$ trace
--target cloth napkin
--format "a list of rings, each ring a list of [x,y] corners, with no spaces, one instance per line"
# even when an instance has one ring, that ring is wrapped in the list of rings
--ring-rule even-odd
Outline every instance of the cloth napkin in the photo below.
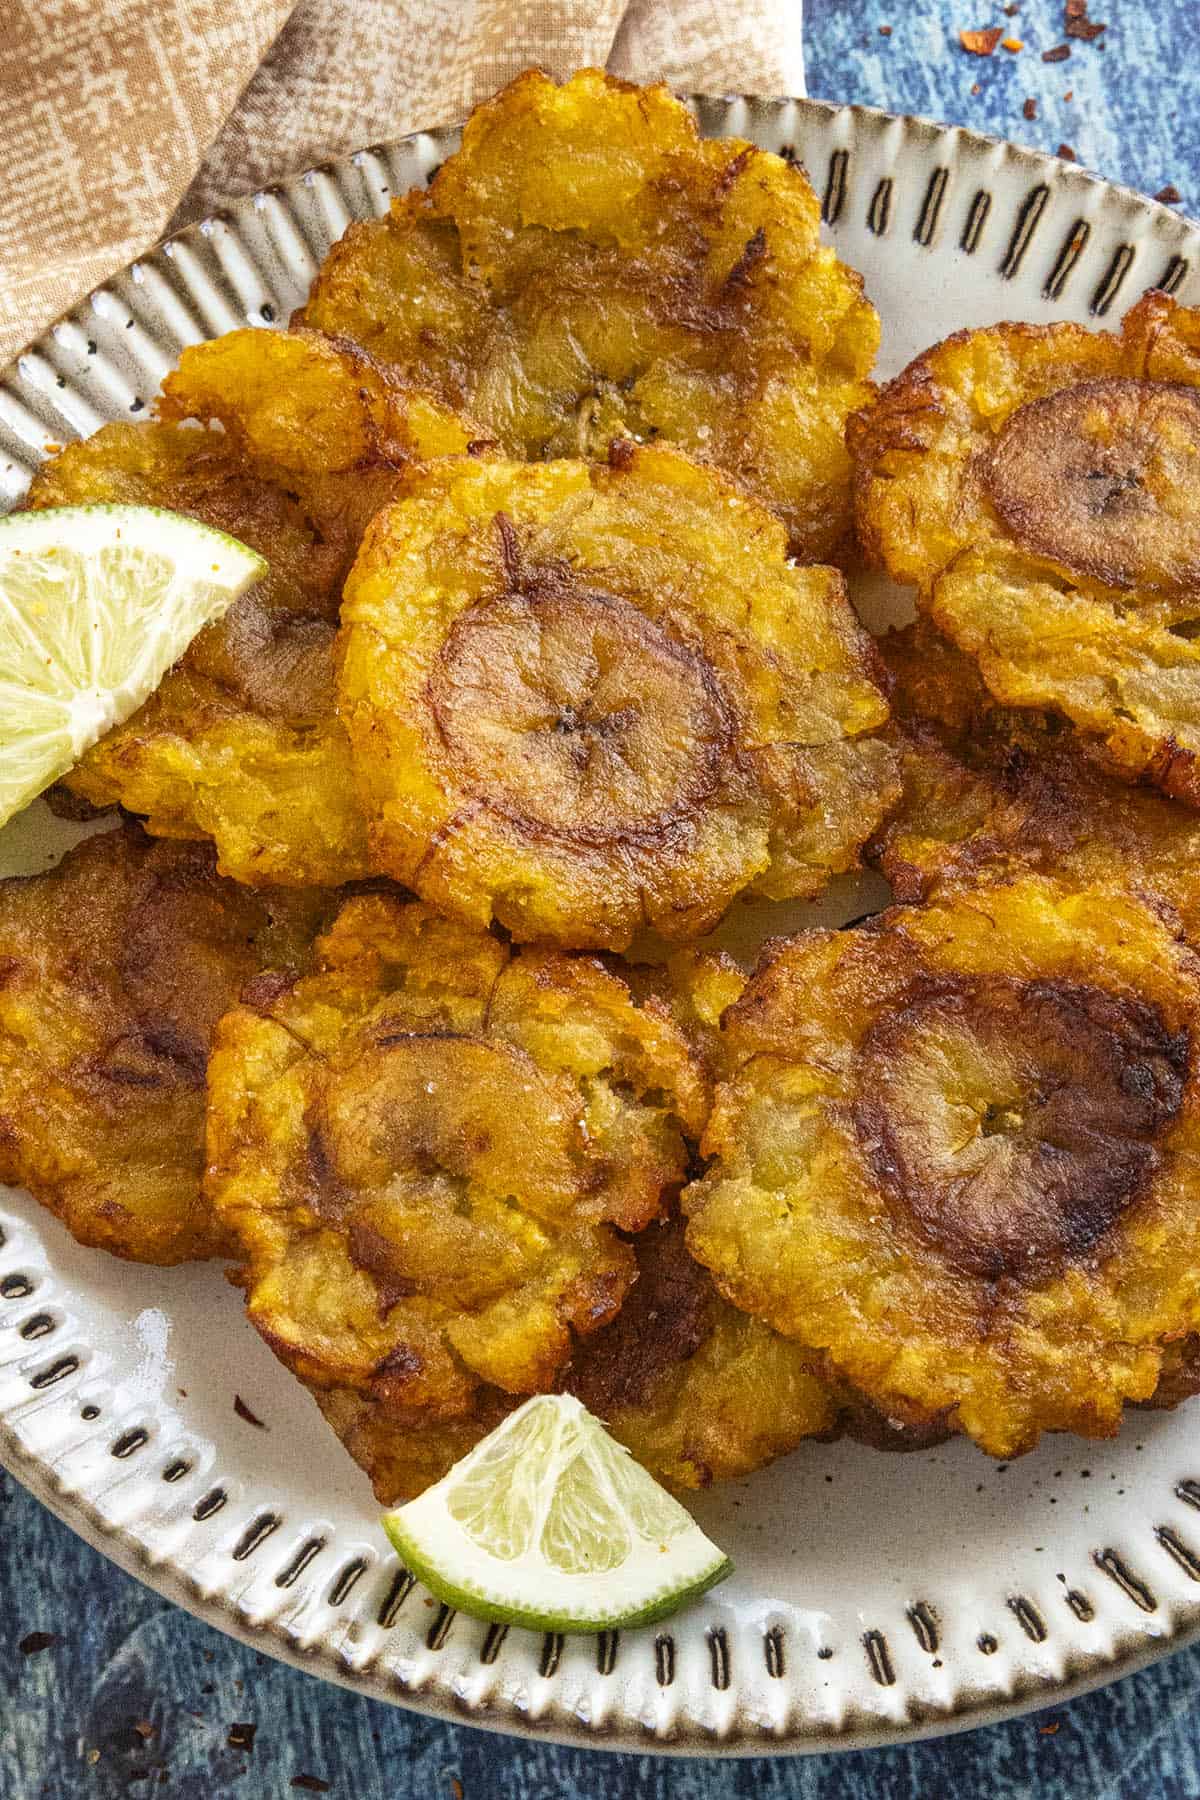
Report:
[[[590,63],[635,80],[665,79],[676,90],[804,93],[799,0],[1,0],[5,26],[0,35],[0,363],[110,273],[223,198],[255,188],[346,150],[454,120],[531,64],[560,77]]]

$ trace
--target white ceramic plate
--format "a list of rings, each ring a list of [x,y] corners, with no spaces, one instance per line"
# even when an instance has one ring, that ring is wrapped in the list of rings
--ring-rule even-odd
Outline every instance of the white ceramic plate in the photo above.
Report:
[[[1200,1405],[1171,1415],[1133,1413],[1119,1440],[1095,1445],[1060,1439],[1006,1468],[961,1442],[909,1458],[851,1446],[807,1446],[768,1472],[697,1500],[700,1522],[736,1559],[737,1577],[667,1625],[610,1637],[562,1639],[485,1626],[441,1608],[402,1573],[381,1535],[371,1494],[302,1391],[249,1328],[217,1265],[165,1271],[129,1267],[80,1249],[24,1195],[0,1191],[0,1448],[7,1466],[92,1545],[213,1624],[335,1681],[449,1718],[611,1747],[734,1752],[854,1747],[988,1720],[1123,1672],[1200,1630]],[[1149,285],[1200,302],[1200,230],[1161,207],[1048,158],[921,121],[804,101],[702,99],[695,104],[706,133],[742,135],[804,161],[823,200],[831,241],[861,271],[884,320],[883,375],[950,330],[1005,319],[1111,321]],[[229,206],[115,277],[0,377],[0,503],[15,501],[48,446],[144,410],[183,345],[246,324],[279,324],[302,299],[321,256],[351,218],[378,213],[455,147],[448,130],[361,153]],[[44,866],[73,834],[38,806],[0,835],[0,873]],[[816,909],[773,910],[769,922],[839,921],[880,904],[880,883],[862,882]],[[894,615],[895,600],[877,586],[858,597],[873,623]],[[235,1393],[268,1425],[261,1431],[234,1414]],[[758,936],[767,908],[739,923]]]

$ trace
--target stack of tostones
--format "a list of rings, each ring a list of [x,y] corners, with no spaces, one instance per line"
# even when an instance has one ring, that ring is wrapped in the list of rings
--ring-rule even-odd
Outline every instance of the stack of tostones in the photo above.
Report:
[[[604,457],[614,436],[666,441],[730,471],[779,512],[797,555],[820,561],[850,537],[850,467],[842,436],[847,414],[866,402],[880,327],[858,276],[818,242],[819,206],[803,170],[737,139],[701,140],[690,112],[661,86],[638,89],[590,69],[561,85],[530,71],[472,114],[459,149],[424,189],[397,199],[385,219],[353,224],[323,264],[301,317],[309,326],[351,338],[478,419],[514,458]]]
[[[1200,1325],[1194,1266],[1200,1250],[1200,1077],[1200,959],[1156,909],[1115,887],[1068,887],[1038,875],[1021,874],[978,888],[948,885],[927,906],[891,909],[860,930],[808,933],[769,949],[743,997],[725,1016],[724,1036],[733,1071],[720,1089],[702,1146],[711,1166],[684,1194],[689,1246],[732,1301],[823,1356],[829,1375],[846,1379],[885,1414],[917,1428],[958,1428],[999,1457],[1028,1449],[1046,1429],[1101,1436],[1116,1430],[1124,1403],[1152,1399],[1165,1370],[1172,1400],[1192,1388],[1178,1348]]]
[[[156,505],[194,516],[244,541],[267,558],[270,572],[220,620],[202,632],[149,701],[127,723],[108,733],[68,778],[68,786],[95,806],[118,804],[143,816],[155,834],[215,841],[222,872],[243,882],[335,885],[366,874],[366,830],[354,799],[349,747],[336,714],[331,654],[343,581],[368,520],[395,490],[398,471],[415,456],[466,450],[475,429],[373,365],[360,351],[315,336],[244,330],[185,351],[179,369],[168,377],[156,422],[108,426],[64,450],[37,473],[27,503],[34,508],[95,502]],[[187,419],[219,422],[221,432],[196,429]]]
[[[263,553],[268,576],[195,641],[144,708],[91,749],[67,782],[80,801],[144,815],[114,832],[82,843],[52,873],[0,883],[0,1179],[26,1183],[81,1241],[153,1263],[227,1254],[252,1321],[389,1503],[419,1494],[530,1393],[574,1392],[655,1475],[679,1490],[750,1473],[805,1440],[847,1432],[881,1448],[921,1447],[956,1432],[1009,1457],[1052,1430],[1111,1434],[1127,1404],[1171,1405],[1200,1389],[1200,822],[1200,744],[1200,315],[1149,295],[1114,334],[1010,325],[959,335],[925,354],[868,406],[878,323],[856,276],[817,243],[817,205],[802,170],[739,141],[703,142],[682,103],[589,70],[561,86],[530,72],[477,112],[431,186],[345,233],[292,331],[240,331],[185,351],[150,423],[107,426],[45,466],[28,503],[138,502],[197,515]],[[739,896],[812,899],[869,855],[903,902],[861,925],[770,942],[753,977],[696,945]],[[875,650],[826,558],[847,546],[852,461],[865,548],[919,594],[920,621]],[[621,959],[644,928],[676,949],[656,968]]]
[[[667,1008],[652,997],[639,1006],[626,984],[596,961],[547,950],[514,951],[493,936],[439,917],[424,906],[377,893],[349,900],[320,946],[320,971],[295,983],[264,981],[221,1023],[210,1067],[209,1189],[216,1216],[240,1247],[250,1317],[275,1351],[318,1395],[331,1422],[388,1497],[415,1492],[442,1472],[520,1396],[553,1388],[576,1342],[612,1320],[638,1272],[627,1238],[661,1216],[680,1187],[707,1109],[706,1075]]]
[[[560,87],[532,72],[476,114],[435,183],[335,245],[293,330],[236,332],[185,351],[148,423],[110,425],[54,457],[36,477],[27,504],[146,503],[199,517],[261,552],[268,575],[200,636],[135,716],[103,737],[67,779],[73,804],[140,814],[157,844],[131,823],[71,854],[54,873],[0,888],[0,1173],[28,1183],[85,1240],[152,1261],[230,1253],[252,1318],[389,1500],[420,1491],[526,1394],[575,1385],[661,1477],[684,1488],[750,1470],[870,1405],[823,1379],[816,1356],[722,1299],[673,1220],[723,1058],[720,1018],[745,981],[730,961],[684,949],[660,972],[568,952],[626,949],[643,926],[680,945],[713,928],[737,894],[804,899],[859,862],[899,790],[881,667],[825,555],[847,544],[852,517],[845,419],[868,401],[879,324],[858,276],[818,243],[818,206],[803,171],[744,142],[702,142],[686,106],[590,71]],[[207,1180],[200,1200],[202,1083],[211,1043]]]
[[[1200,313],[1150,293],[1126,316],[1120,336],[1069,326],[1002,325],[953,337],[912,363],[850,427],[849,440],[855,458],[858,525],[864,544],[896,579],[918,585],[922,609],[975,661],[992,696],[1009,707],[1052,709],[1101,746],[1113,769],[1128,780],[1143,777],[1189,804],[1200,806],[1200,369]]]
[[[217,876],[209,847],[153,842],[131,823],[77,845],[52,872],[0,881],[0,1180],[26,1186],[83,1242],[133,1260],[163,1265],[228,1252],[232,1243],[199,1192],[203,1165],[206,1063],[214,1029],[247,980],[264,969],[301,969],[328,900],[315,892],[245,888]]]
[[[674,940],[708,931],[743,889],[777,898],[814,896],[835,873],[851,867],[895,792],[892,754],[875,733],[888,717],[872,645],[852,613],[836,570],[790,566],[779,521],[719,476],[671,452],[620,445],[609,464],[446,461],[410,472],[401,499],[373,522],[345,589],[339,675],[341,709],[353,750],[373,865],[461,919],[502,923],[516,938],[623,949],[643,924]]]

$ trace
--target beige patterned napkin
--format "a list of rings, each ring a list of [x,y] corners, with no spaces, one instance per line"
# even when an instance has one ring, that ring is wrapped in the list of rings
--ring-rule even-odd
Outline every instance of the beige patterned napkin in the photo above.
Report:
[[[799,0],[126,0],[1,0],[5,26],[0,35],[0,363],[113,269],[224,196],[248,190],[341,151],[454,119],[532,63],[561,76],[584,64],[599,64],[633,80],[662,78],[678,89],[803,93]]]

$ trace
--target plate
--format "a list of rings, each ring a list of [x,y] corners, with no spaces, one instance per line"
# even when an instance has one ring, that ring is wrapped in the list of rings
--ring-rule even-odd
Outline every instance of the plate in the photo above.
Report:
[[[722,1754],[860,1747],[985,1722],[1108,1679],[1200,1633],[1200,1411],[1132,1413],[1120,1438],[1095,1445],[1060,1438],[1006,1467],[962,1442],[900,1458],[849,1445],[809,1445],[763,1474],[697,1498],[700,1524],[735,1557],[736,1578],[659,1628],[570,1639],[486,1626],[439,1606],[399,1568],[381,1533],[369,1489],[296,1384],[247,1325],[218,1265],[162,1271],[128,1266],[80,1249],[25,1195],[0,1189],[0,1448],[6,1466],[88,1541],[154,1588],[220,1628],[326,1678],[442,1717],[599,1747]],[[884,320],[883,376],[949,330],[1007,319],[1111,322],[1150,285],[1200,303],[1200,227],[1065,163],[921,120],[800,100],[701,98],[693,102],[705,133],[742,136],[804,162],[822,198],[828,236],[864,277]],[[123,271],[42,337],[0,380],[0,505],[15,502],[47,449],[107,421],[142,414],[184,345],[247,324],[278,326],[302,299],[323,253],[351,219],[384,212],[392,196],[425,179],[458,141],[449,129],[366,150],[230,205]],[[881,903],[874,879],[844,884],[817,908],[741,908],[729,929],[744,940],[802,922],[838,922]],[[77,832],[37,805],[0,835],[0,872],[45,867]],[[857,597],[871,624],[897,617],[897,596],[864,581]],[[259,1429],[234,1411],[235,1395],[265,1424]]]

